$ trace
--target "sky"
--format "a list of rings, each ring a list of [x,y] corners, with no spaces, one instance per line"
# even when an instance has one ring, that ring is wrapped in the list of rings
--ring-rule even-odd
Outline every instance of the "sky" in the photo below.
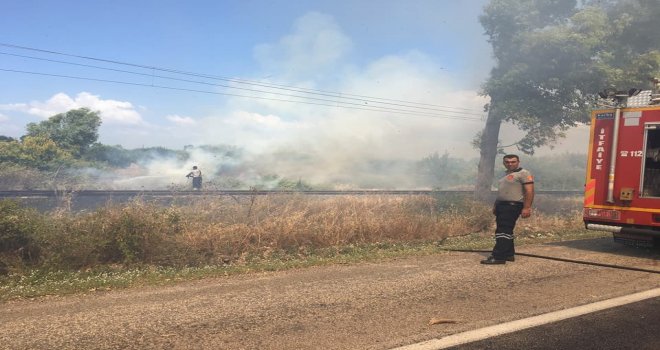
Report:
[[[458,157],[477,157],[479,152],[469,145],[477,132],[483,128],[487,99],[478,92],[493,65],[490,46],[478,19],[487,0],[454,1],[450,0],[309,0],[175,1],[165,0],[64,1],[0,0],[0,135],[19,137],[25,133],[25,125],[74,108],[87,107],[101,113],[100,143],[131,148],[160,146],[178,150],[187,145],[236,145],[258,156],[298,152],[318,160],[317,168],[342,171],[341,165],[365,158],[420,159],[435,152]],[[515,142],[516,130],[505,126],[501,137],[503,145]],[[554,150],[576,150],[576,143],[570,139]],[[586,149],[586,142],[578,141],[577,150]]]

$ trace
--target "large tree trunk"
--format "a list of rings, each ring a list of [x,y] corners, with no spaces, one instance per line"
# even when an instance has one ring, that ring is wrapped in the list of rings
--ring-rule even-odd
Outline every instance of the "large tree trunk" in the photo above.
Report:
[[[497,115],[492,107],[489,111],[485,126],[481,136],[480,147],[480,159],[478,167],[478,171],[474,194],[475,199],[485,201],[490,199],[491,187],[494,175],[495,160],[497,156],[499,135],[501,123],[501,119]]]

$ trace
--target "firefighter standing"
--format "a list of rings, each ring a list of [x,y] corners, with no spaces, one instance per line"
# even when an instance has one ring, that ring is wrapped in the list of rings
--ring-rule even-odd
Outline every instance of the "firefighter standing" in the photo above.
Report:
[[[192,178],[192,186],[193,190],[201,190],[202,184],[202,175],[201,170],[199,170],[197,166],[193,166],[192,170],[188,175],[187,173],[186,177]]]
[[[531,215],[531,207],[534,196],[534,182],[533,175],[527,170],[520,167],[519,156],[511,154],[503,156],[503,163],[506,169],[506,173],[499,181],[498,194],[493,209],[493,213],[496,217],[496,223],[495,238],[496,242],[491,255],[486,259],[481,261],[482,264],[504,264],[508,261],[515,261],[515,255],[513,231],[518,217],[526,218]]]

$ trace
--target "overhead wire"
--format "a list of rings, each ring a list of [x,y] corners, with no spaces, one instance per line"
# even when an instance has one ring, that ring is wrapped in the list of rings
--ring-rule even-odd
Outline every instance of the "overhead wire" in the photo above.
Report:
[[[92,65],[49,59],[45,58],[1,52],[0,55],[5,55],[64,64],[117,72],[143,76],[153,78],[157,78],[219,87],[261,93],[318,101],[334,103],[340,103],[344,105],[351,106],[366,107],[360,103],[340,101],[306,96],[288,94],[234,86],[193,80],[176,78],[148,73],[142,73],[120,69],[103,67]],[[389,107],[373,106],[366,110],[389,112],[405,112],[411,114],[423,116],[456,117],[458,116],[435,113],[429,113]],[[443,111],[443,113],[454,113],[474,115],[480,114],[454,111]],[[460,119],[469,120],[481,120],[481,118],[475,118],[463,117]],[[38,75],[46,75],[49,73],[29,72]],[[250,98],[249,96],[240,95],[230,95],[233,96]],[[28,74],[27,71],[14,71],[17,73],[23,73]],[[76,79],[85,79],[86,77],[77,76]],[[429,108],[420,108],[424,110],[436,110]],[[258,95],[251,98],[260,98]],[[71,76],[60,76],[72,78]],[[293,103],[299,101],[289,101]]]
[[[339,107],[362,110],[368,111],[387,112],[392,112],[392,110],[387,110],[361,107],[357,106],[354,107],[301,101],[288,100],[255,96],[251,96],[235,94],[193,89],[175,87],[152,84],[130,82],[114,80],[83,77],[59,74],[26,71],[0,68],[0,71],[46,76],[83,80],[121,84],[135,86],[151,87],[171,90],[193,92],[227,96],[265,100],[272,101],[297,103],[322,106],[335,107]],[[417,112],[407,111],[400,111],[399,114],[404,114],[448,119],[479,121],[482,119],[469,117],[451,116],[439,116],[435,114],[421,114]]]
[[[221,95],[288,102],[312,104],[324,106],[340,107],[383,112],[394,112],[412,115],[445,117],[451,119],[474,120],[482,121],[483,115],[471,112],[476,110],[464,108],[444,106],[359,95],[293,87],[283,85],[269,84],[247,80],[214,76],[152,66],[143,65],[92,57],[76,55],[4,43],[0,43],[0,46],[19,49],[109,63],[152,70],[151,74],[135,72],[124,70],[30,56],[0,52],[1,54],[66,64],[113,71],[192,83],[208,85],[240,90],[333,103],[333,105],[329,105],[318,103],[267,98],[259,96],[250,96],[190,89],[162,86],[157,87],[183,91],[210,93]],[[242,84],[248,84],[265,88],[303,93],[337,98],[342,100],[334,100],[282,93],[228,85],[168,77],[154,74],[153,71],[158,71]],[[6,69],[2,71],[13,71],[17,73],[34,74],[48,76],[58,76],[66,78],[101,81],[115,83],[127,83],[119,81],[84,77]],[[391,108],[387,106],[394,106],[446,113],[460,113],[463,117],[434,113],[427,113],[406,109]],[[148,86],[155,86],[146,84],[128,83],[129,85]],[[385,106],[371,105],[367,108],[363,107],[368,103],[380,104]],[[478,118],[465,117],[465,114],[482,116]],[[356,100],[362,103],[348,102],[343,100]],[[447,110],[451,108],[457,110]]]
[[[414,105],[419,105],[432,106],[442,108],[447,108],[468,111],[478,111],[473,109],[458,107],[437,105],[424,103],[377,97],[339,92],[334,92],[323,90],[294,87],[279,84],[259,82],[245,79],[230,78],[226,77],[195,73],[172,69],[131,63],[94,57],[77,55],[60,52],[29,47],[5,43],[0,42],[0,46],[3,46],[12,48],[65,56],[83,59],[136,67],[146,69],[164,71],[172,73],[202,77],[239,83],[246,84],[250,84],[264,87],[281,89],[286,90],[331,96],[341,98],[350,98],[369,99],[385,101],[392,101],[410,104],[414,109]]]

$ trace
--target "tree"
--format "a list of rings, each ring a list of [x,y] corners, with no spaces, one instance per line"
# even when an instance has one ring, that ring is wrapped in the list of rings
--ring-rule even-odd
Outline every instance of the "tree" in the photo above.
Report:
[[[449,154],[446,150],[442,156],[437,151],[415,163],[415,167],[423,186],[430,186],[436,189],[442,189],[462,187],[471,181],[474,177],[474,162],[460,158],[450,158]]]
[[[39,135],[45,135],[60,147],[78,158],[82,157],[98,139],[98,129],[101,124],[101,119],[98,112],[94,112],[87,108],[80,108],[56,115],[51,117],[47,120],[37,123],[29,123],[27,126],[27,134],[23,137],[33,137]]]
[[[56,169],[60,166],[70,164],[73,160],[71,154],[57,146],[57,144],[44,135],[38,135],[34,136],[24,136],[21,141],[12,141],[0,143],[0,162],[5,163],[11,163],[41,170],[49,170]]]
[[[85,157],[87,160],[95,162],[102,162],[113,167],[127,167],[136,160],[130,155],[131,151],[125,149],[119,145],[112,146],[99,143],[93,143],[87,151]]]
[[[608,87],[619,89],[647,86],[650,77],[660,74],[660,38],[653,35],[654,22],[660,14],[660,3],[654,0],[593,1],[579,7],[576,0],[492,0],[485,8],[480,20],[492,45],[496,63],[487,82],[483,86],[483,94],[489,96],[488,115],[484,129],[478,136],[480,156],[475,196],[484,200],[488,196],[494,174],[495,160],[499,149],[499,133],[502,122],[511,122],[526,133],[515,145],[522,153],[533,154],[537,147],[549,144],[564,136],[566,130],[580,123],[588,122],[588,112],[598,92]]]

